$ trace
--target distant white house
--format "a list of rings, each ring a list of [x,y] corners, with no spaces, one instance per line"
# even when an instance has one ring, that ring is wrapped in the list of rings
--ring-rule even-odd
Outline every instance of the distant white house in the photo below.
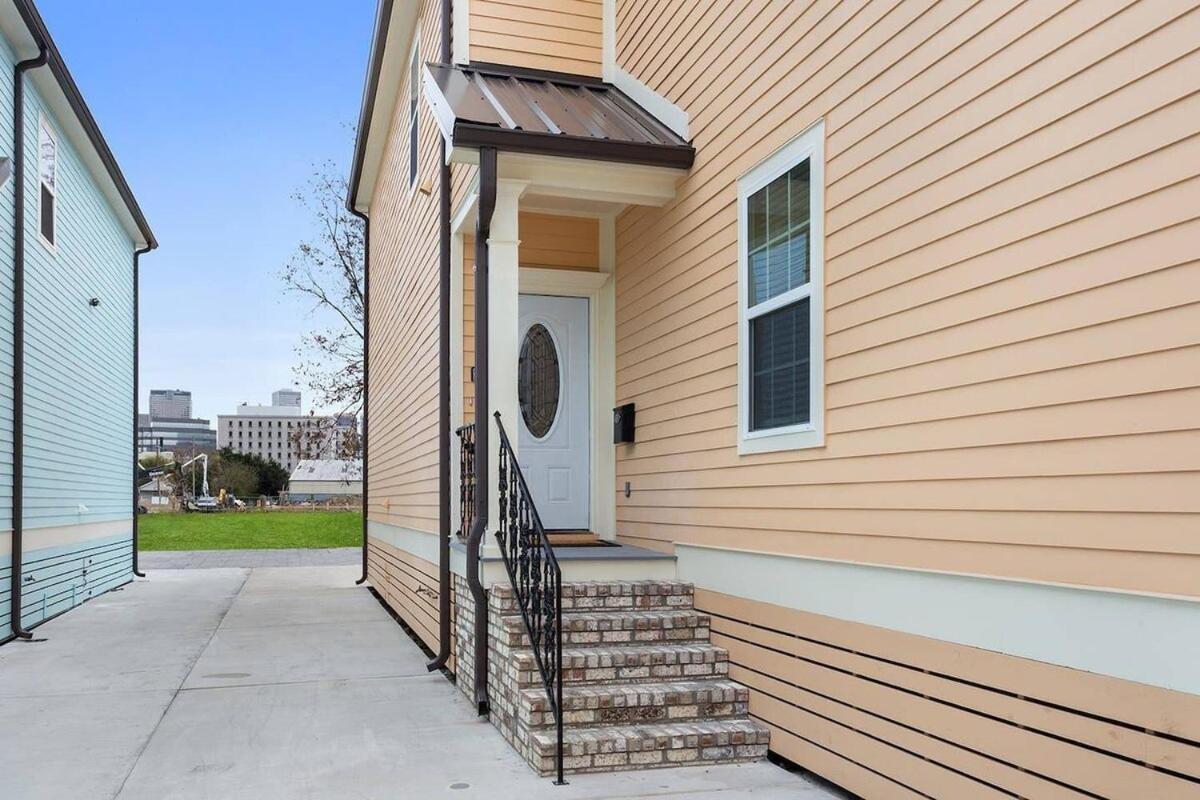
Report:
[[[362,460],[301,460],[291,475],[289,481],[289,495],[292,500],[325,500],[335,497],[342,497],[362,495]]]
[[[158,507],[169,507],[172,490],[171,483],[161,477],[157,477],[139,485],[139,498],[140,506],[148,510]]]

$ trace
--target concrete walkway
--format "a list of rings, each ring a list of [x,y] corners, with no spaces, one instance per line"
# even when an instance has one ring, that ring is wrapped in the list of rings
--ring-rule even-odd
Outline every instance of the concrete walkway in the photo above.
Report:
[[[566,788],[535,776],[443,676],[425,671],[425,657],[366,589],[352,587],[358,570],[352,567],[162,570],[37,628],[38,642],[0,646],[0,795],[5,800],[192,800],[459,798],[577,800],[584,798],[676,798],[825,800],[836,796],[770,764],[678,769],[573,777]]]
[[[293,567],[330,566],[361,564],[361,547],[346,548],[214,550],[188,551],[143,551],[138,555],[142,571],[167,569]]]

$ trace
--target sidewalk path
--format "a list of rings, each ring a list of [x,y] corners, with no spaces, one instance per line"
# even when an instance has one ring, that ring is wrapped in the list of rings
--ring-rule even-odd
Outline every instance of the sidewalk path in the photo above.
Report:
[[[567,788],[535,776],[488,722],[477,719],[469,703],[443,676],[426,672],[424,655],[366,589],[352,586],[358,569],[351,567],[162,570],[37,628],[37,643],[16,642],[0,647],[0,773],[4,800],[265,800],[299,798],[310,800],[450,798],[454,800],[581,800],[585,798],[674,798],[827,800],[835,796],[771,764],[675,769],[572,777]]]
[[[361,548],[348,548],[211,550],[191,551],[142,551],[139,555],[139,565],[142,571],[168,569],[288,567],[340,566],[344,565],[361,564]]]

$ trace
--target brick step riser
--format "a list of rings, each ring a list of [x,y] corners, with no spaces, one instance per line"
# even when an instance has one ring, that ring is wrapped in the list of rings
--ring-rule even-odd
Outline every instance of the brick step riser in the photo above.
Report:
[[[765,727],[755,724],[749,729],[736,723],[729,723],[736,728],[713,733],[677,734],[650,734],[640,739],[623,740],[619,738],[595,741],[572,741],[569,734],[564,745],[564,770],[573,773],[608,771],[631,768],[647,768],[698,765],[759,760],[767,756],[769,732]],[[553,739],[545,731],[542,746],[535,745],[534,767],[545,774],[554,770],[554,745],[544,746]]]
[[[568,757],[564,759],[564,773],[572,775],[633,770],[713,765],[723,765],[758,762],[768,758],[768,745],[740,745],[729,748],[724,747],[658,751],[644,751],[629,753],[598,754],[594,756]],[[556,773],[554,757],[542,757],[536,768],[540,777],[553,777]]]
[[[599,617],[593,612],[583,615],[566,615],[563,619],[563,646],[570,648],[597,646],[653,644],[686,644],[708,643],[710,634],[710,621],[709,616],[686,611],[679,611],[674,614],[657,614],[641,617],[633,613],[614,612],[611,616]],[[501,617],[499,634],[504,644],[513,649],[528,649],[531,645],[521,616]]]
[[[686,663],[639,665],[603,667],[565,667],[563,673],[563,685],[607,685],[642,680],[663,680],[725,678],[729,672],[729,662],[725,661]],[[518,674],[518,687],[523,688],[536,688],[542,685],[540,674],[534,665],[528,670],[521,670]]]
[[[609,725],[631,725],[643,723],[691,722],[744,717],[748,712],[748,700],[720,701],[703,701],[685,704],[641,704],[572,709],[568,703],[564,716],[564,728],[594,728]],[[518,710],[518,721],[524,726],[531,729],[550,728],[555,725],[554,715],[548,710],[535,711],[524,705]]]
[[[691,645],[709,643],[710,633],[708,626],[699,628],[685,628],[630,630],[592,631],[563,631],[563,647],[578,648],[591,646],[676,644]],[[529,637],[522,632],[508,634],[504,643],[509,647],[516,649],[527,649],[531,647]]]

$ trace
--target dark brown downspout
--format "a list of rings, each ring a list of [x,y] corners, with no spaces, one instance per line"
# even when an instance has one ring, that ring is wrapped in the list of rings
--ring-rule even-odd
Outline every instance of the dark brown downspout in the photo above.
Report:
[[[427,666],[430,672],[444,668],[449,660],[451,631],[450,508],[450,407],[451,375],[450,371],[451,275],[452,264],[450,256],[451,176],[444,137],[440,137],[439,253],[440,257],[439,286],[439,365],[438,460],[439,480],[438,487],[439,509],[439,651]],[[441,56],[443,63],[450,63],[452,56],[451,27],[451,0],[441,0]]]
[[[139,471],[140,467],[138,426],[139,422],[138,402],[139,398],[139,264],[141,255],[153,249],[148,245],[143,248],[135,248],[133,256],[133,406],[133,510],[132,533],[132,572],[137,577],[147,577],[139,570],[139,554],[138,550],[139,532]]]
[[[476,227],[475,254],[475,444],[476,448],[475,469],[475,515],[466,546],[466,580],[474,600],[474,670],[475,696],[478,712],[482,715],[488,712],[487,670],[488,654],[488,626],[486,593],[480,579],[480,552],[488,521],[488,500],[491,488],[489,473],[489,436],[490,416],[489,382],[489,243],[491,221],[495,208],[497,185],[497,154],[495,148],[484,147],[479,150],[479,194]]]
[[[10,590],[10,625],[13,637],[20,639],[32,639],[32,634],[21,626],[23,565],[23,476],[24,380],[24,309],[25,213],[24,72],[47,65],[48,51],[45,42],[39,42],[39,55],[16,64],[14,72],[14,238],[13,344],[13,450],[11,561]]]
[[[369,217],[353,208],[353,197],[348,205],[349,212],[363,222],[364,226],[363,320],[362,387],[361,455],[362,459],[362,526],[361,575],[355,585],[361,585],[368,580],[368,513],[369,509],[368,456],[369,357],[370,293],[370,221]]]

